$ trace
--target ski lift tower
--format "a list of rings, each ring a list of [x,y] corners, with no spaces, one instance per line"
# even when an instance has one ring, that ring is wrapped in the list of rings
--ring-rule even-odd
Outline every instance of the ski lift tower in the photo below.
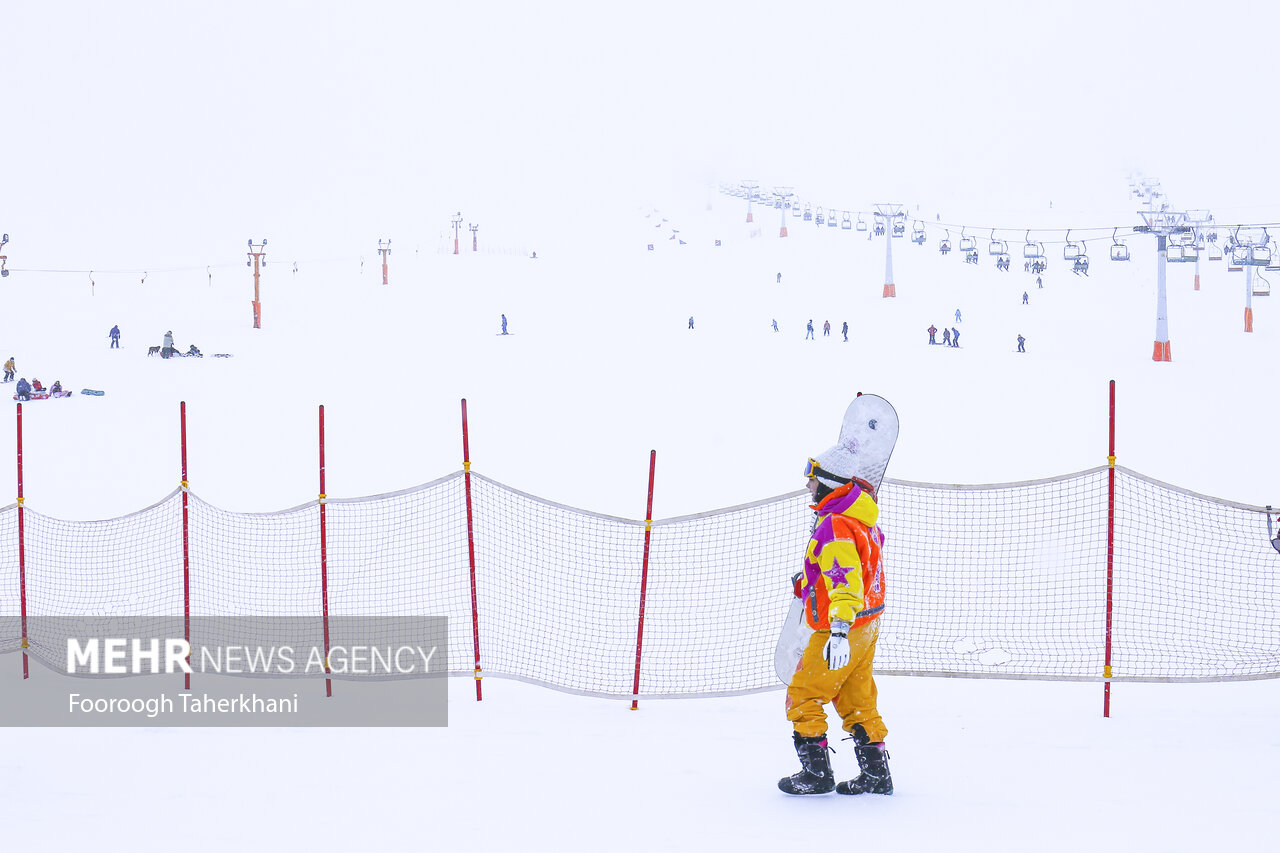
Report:
[[[253,329],[260,329],[261,310],[260,305],[260,268],[265,265],[265,247],[268,241],[264,238],[256,247],[251,237],[248,241],[249,252],[247,264],[253,268],[254,286],[254,298],[252,303],[253,321]]]
[[[882,217],[886,224],[885,230],[886,248],[886,263],[885,282],[882,297],[887,298],[896,297],[896,289],[893,277],[892,258],[892,243],[894,230],[893,226],[895,219],[905,216],[903,204],[874,204],[875,212]]]
[[[390,252],[391,240],[387,239],[384,244],[383,240],[379,239],[378,244],[378,250],[382,258],[382,283],[384,286],[388,284],[388,262],[387,258]]]
[[[740,186],[746,191],[746,195],[748,206],[746,221],[748,224],[753,222],[752,202],[755,197],[755,192],[759,185],[758,181],[749,180],[741,182]]]
[[[1213,224],[1214,218],[1208,210],[1188,210],[1187,215],[1187,223],[1192,229],[1196,251],[1194,281],[1194,291],[1200,291],[1200,257],[1204,248],[1205,239],[1204,237],[1205,229]]]
[[[1252,298],[1255,292],[1254,285],[1255,267],[1269,264],[1271,257],[1270,237],[1265,228],[1261,228],[1261,234],[1256,234],[1257,228],[1250,229],[1241,235],[1242,226],[1236,226],[1232,239],[1232,265],[1237,268],[1243,267],[1246,273],[1245,280],[1245,307],[1244,332],[1253,333],[1253,323]]]
[[[1154,234],[1157,238],[1157,279],[1156,334],[1153,353],[1153,361],[1171,361],[1171,349],[1168,331],[1166,285],[1166,271],[1168,251],[1168,236],[1175,234],[1182,234],[1191,231],[1185,211],[1156,210],[1138,211],[1138,215],[1143,219],[1145,225],[1135,226],[1134,232]]]
[[[0,254],[0,277],[6,277],[10,274],[5,265],[7,261],[7,255]],[[1,239],[0,237],[0,250],[2,250],[4,245],[9,242],[9,236],[6,232]]]
[[[459,254],[459,231],[463,218],[459,211],[451,220],[455,232],[454,249],[453,254]]]
[[[781,213],[780,237],[784,238],[788,236],[786,222],[787,211],[790,206],[790,200],[793,195],[793,188],[789,187],[775,187],[773,193],[779,200],[779,206]]]

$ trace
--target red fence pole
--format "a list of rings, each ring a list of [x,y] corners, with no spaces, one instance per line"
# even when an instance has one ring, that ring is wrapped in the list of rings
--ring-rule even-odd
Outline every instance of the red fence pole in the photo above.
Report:
[[[29,667],[28,654],[29,642],[27,632],[27,610],[25,568],[25,536],[24,513],[22,405],[20,401],[16,406],[17,414],[16,432],[17,442],[17,485],[18,555],[20,578],[20,596],[23,661],[23,679],[29,678]]]
[[[190,629],[190,575],[189,552],[189,513],[188,496],[189,486],[187,460],[187,438],[185,401],[180,401],[180,453],[181,475],[180,482],[182,526],[183,578],[184,636],[189,651],[191,638]],[[190,690],[190,672],[184,672],[184,690]],[[186,658],[189,670],[190,656],[189,652]]]
[[[641,660],[644,616],[647,590],[647,578],[650,550],[652,519],[652,510],[656,454],[656,450],[651,450],[648,487],[642,569],[636,651],[636,657],[633,687],[633,697],[638,696],[640,684]],[[633,698],[631,710],[638,709],[638,699]]]
[[[462,420],[464,480],[466,504],[468,553],[470,572],[474,661],[474,676],[476,684],[476,701],[482,701],[480,653],[478,625],[478,613],[472,499],[467,412],[467,403],[464,397],[461,402]]]
[[[1106,613],[1104,675],[1107,679],[1111,679],[1113,610],[1113,569],[1114,547],[1115,505],[1115,380],[1110,380],[1109,419],[1108,490],[1106,573]],[[1109,717],[1110,705],[1111,681],[1107,680],[1104,684],[1104,697],[1103,716]]]
[[[330,646],[329,615],[329,605],[327,587],[327,530],[326,507],[327,497],[326,488],[325,440],[324,407],[322,403],[319,407],[319,498],[320,556],[322,603],[323,638],[325,650],[325,674],[331,673],[329,660]],[[332,679],[326,677],[326,697],[332,697]]]

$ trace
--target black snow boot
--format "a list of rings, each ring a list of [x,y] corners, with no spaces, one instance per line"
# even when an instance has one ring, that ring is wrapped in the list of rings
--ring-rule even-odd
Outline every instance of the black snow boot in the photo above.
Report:
[[[847,795],[870,793],[889,795],[893,794],[893,786],[888,764],[888,756],[884,742],[860,746],[855,746],[855,752],[861,772],[859,776],[849,781],[839,783],[836,787],[837,793]]]
[[[795,795],[820,794],[831,792],[835,787],[833,775],[828,756],[828,745],[826,736],[812,737],[805,737],[793,732],[794,745],[802,767],[800,772],[780,780],[778,784],[779,789],[786,793]]]

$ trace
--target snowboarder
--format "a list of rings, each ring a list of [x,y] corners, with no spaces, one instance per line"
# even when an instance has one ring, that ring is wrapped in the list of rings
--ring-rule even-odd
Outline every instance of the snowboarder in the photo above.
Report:
[[[60,380],[55,380],[55,382],[49,389],[51,397],[58,397],[62,396],[63,390]]]
[[[849,329],[847,321],[842,322],[842,333],[844,342],[848,342],[848,329]]]
[[[951,334],[949,329],[944,327],[942,334],[942,346],[951,346]]]
[[[32,387],[24,377],[18,380],[16,388],[16,396],[19,401],[25,401],[30,399],[30,395],[32,391]]]
[[[172,330],[165,332],[162,345],[161,354],[162,358],[169,358],[175,353],[174,344],[174,340]]]
[[[688,322],[688,329],[694,329],[694,317],[691,315]]]
[[[1025,353],[1025,347],[1024,349],[1025,339],[1020,333],[1017,337],[1017,352]]]
[[[815,338],[814,334],[813,321],[810,319],[807,324],[806,340]]]
[[[936,336],[937,330],[935,326],[931,324],[927,331],[929,335],[929,345],[937,345]]]
[[[951,330],[952,332],[952,346],[958,348],[958,344],[959,334],[958,328],[953,327]]]
[[[1022,304],[1029,304],[1029,297],[1028,293],[1024,291],[1024,293],[1022,296]]]
[[[955,312],[955,322],[961,322],[961,310],[957,308]]]
[[[42,392],[46,390],[43,385],[38,378],[33,378],[31,383],[31,387],[32,391],[37,392]]]
[[[1042,278],[1038,275],[1036,280],[1037,282],[1038,289],[1043,289],[1043,285]]]
[[[830,335],[831,327],[829,320],[824,322],[824,327],[823,325],[824,333],[824,337]]]
[[[772,328],[774,332],[778,332],[779,330],[778,325],[776,319],[772,319]]]
[[[119,344],[121,335],[118,325],[114,325],[109,332],[109,337],[111,341],[110,348],[119,348]]]
[[[501,314],[501,335],[508,335],[508,322],[505,314]]]
[[[888,731],[879,713],[872,667],[884,602],[884,580],[880,554],[884,538],[878,526],[877,488],[882,479],[897,436],[898,420],[892,406],[881,397],[859,394],[846,411],[838,443],[807,463],[805,473],[816,517],[804,560],[804,569],[793,581],[793,593],[804,601],[806,618],[812,632],[787,689],[786,716],[793,725],[793,741],[802,770],[777,782],[780,789],[788,794],[821,794],[835,790],[838,794],[894,793],[884,741]],[[853,779],[836,785],[828,758],[826,703],[833,703],[853,746],[861,773]]]
[[[777,275],[776,283],[780,283],[782,278],[782,276],[781,272],[778,272]]]
[[[4,362],[3,369],[4,373],[3,382],[7,382],[14,381],[16,367],[14,359],[11,355],[8,360]]]

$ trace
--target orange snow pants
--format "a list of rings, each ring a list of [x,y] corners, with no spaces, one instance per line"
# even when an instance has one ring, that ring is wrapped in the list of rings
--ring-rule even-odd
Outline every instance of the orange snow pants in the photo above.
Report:
[[[831,632],[826,630],[814,631],[787,690],[786,713],[796,732],[804,737],[818,737],[827,733],[827,717],[823,706],[831,701],[843,721],[843,730],[851,733],[856,725],[861,724],[871,743],[883,741],[887,735],[887,729],[877,709],[877,689],[871,672],[879,627],[879,618],[860,626],[852,627],[849,634],[851,662],[842,669],[833,671],[828,668],[822,652]]]

